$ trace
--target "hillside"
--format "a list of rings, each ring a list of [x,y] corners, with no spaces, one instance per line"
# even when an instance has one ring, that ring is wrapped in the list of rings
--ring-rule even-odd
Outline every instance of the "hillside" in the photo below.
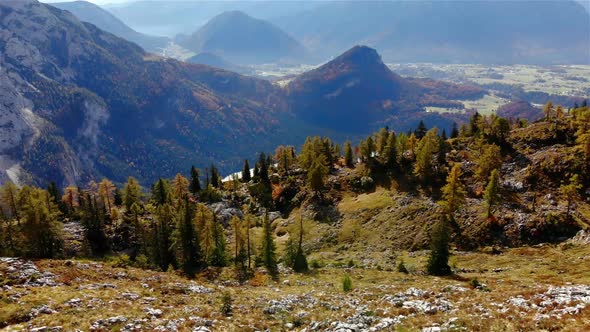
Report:
[[[424,79],[407,79],[395,74],[383,63],[379,54],[374,49],[364,46],[355,46],[338,57],[314,70],[302,74],[290,81],[286,88],[291,110],[305,121],[320,127],[334,129],[347,132],[366,133],[386,125],[401,131],[415,127],[421,119],[432,126],[437,125],[442,128],[450,128],[453,121],[459,121],[461,116],[426,113],[422,107],[429,106],[442,106],[459,104],[451,100],[477,98],[485,93],[483,89],[474,86],[460,85]]]
[[[563,1],[554,0],[540,2],[514,1],[384,1],[364,2],[360,1],[328,2],[314,8],[290,14],[277,16],[272,22],[298,39],[313,53],[321,55],[326,59],[336,53],[340,53],[356,44],[363,44],[379,49],[387,62],[410,62],[512,64],[590,64],[589,39],[590,14],[577,2],[569,0]],[[554,27],[546,23],[546,16],[561,23]]]
[[[0,328],[62,328],[143,330],[170,329],[202,331],[229,330],[351,330],[386,331],[394,329],[463,329],[471,331],[586,330],[590,293],[588,264],[589,244],[590,206],[585,198],[589,189],[588,106],[581,107],[564,116],[555,106],[548,114],[548,120],[524,126],[495,117],[472,116],[470,128],[451,138],[440,137],[434,128],[421,134],[414,149],[404,134],[382,130],[362,141],[351,162],[347,146],[343,155],[329,139],[310,138],[300,153],[294,156],[288,147],[278,147],[276,156],[259,158],[253,179],[220,184],[213,170],[199,191],[180,174],[170,181],[161,179],[153,185],[149,200],[133,193],[140,188],[130,178],[121,194],[106,180],[85,188],[68,187],[59,201],[59,189],[14,188],[4,185],[0,206],[9,213],[0,233],[0,253],[46,259],[31,261],[24,258],[0,258],[5,309],[0,315]],[[448,276],[432,276],[427,268],[435,250],[425,250],[437,240],[433,228],[446,222],[451,254]],[[295,273],[296,240],[309,268]],[[320,162],[327,169],[319,184],[314,180]],[[11,191],[21,198],[14,208],[6,198]],[[28,230],[38,215],[45,216],[34,232]],[[184,243],[188,223],[196,233]],[[498,176],[495,190],[489,190],[495,171]],[[491,206],[489,196],[492,191],[498,197]],[[448,202],[458,202],[451,211]],[[28,211],[19,217],[15,211]]]
[[[230,62],[215,54],[211,53],[204,52],[196,55],[187,59],[186,62],[205,65],[226,70],[238,73],[245,74],[251,74],[252,70],[251,70],[246,67],[237,65]]]
[[[248,155],[270,147],[269,141],[258,142],[256,135],[264,133],[270,138],[277,132],[278,117],[284,114],[280,91],[268,82],[201,65],[193,65],[150,55],[134,44],[98,29],[93,25],[81,22],[69,13],[33,0],[11,0],[0,3],[0,27],[9,33],[0,34],[0,62],[2,86],[0,93],[0,118],[4,129],[0,151],[4,181],[7,176],[15,182],[45,184],[50,178],[62,185],[86,182],[105,175],[121,182],[127,175],[152,180],[160,174],[172,175],[178,169],[188,169],[193,164],[207,165],[218,155],[226,163],[234,156],[236,164],[241,158],[232,153],[236,147]]]
[[[100,29],[137,44],[149,52],[159,53],[169,43],[169,39],[165,37],[158,37],[146,35],[133,30],[120,20],[107,11],[98,6],[86,1],[74,1],[72,2],[52,3],[51,5],[61,9],[69,11],[82,21],[92,23]]]
[[[251,17],[240,11],[229,11],[216,16],[189,37],[181,42],[183,46],[198,53],[203,52],[210,52],[221,56],[232,62],[240,64],[256,64],[296,60],[300,63],[304,60],[305,50],[297,41],[275,26],[265,21]]]

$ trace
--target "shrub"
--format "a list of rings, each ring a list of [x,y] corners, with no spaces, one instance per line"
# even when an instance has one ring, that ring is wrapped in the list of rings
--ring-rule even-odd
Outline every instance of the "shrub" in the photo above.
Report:
[[[233,299],[230,293],[228,292],[224,292],[222,296],[222,304],[221,311],[223,315],[227,317],[232,316],[233,308]]]
[[[351,268],[355,266],[355,263],[353,259],[350,259],[347,264],[348,267]]]
[[[351,291],[352,289],[352,281],[349,275],[347,273],[343,278],[342,283],[343,291],[346,293]]]
[[[397,271],[401,273],[408,274],[409,272],[405,265],[403,260],[401,260],[398,265],[397,267]]]

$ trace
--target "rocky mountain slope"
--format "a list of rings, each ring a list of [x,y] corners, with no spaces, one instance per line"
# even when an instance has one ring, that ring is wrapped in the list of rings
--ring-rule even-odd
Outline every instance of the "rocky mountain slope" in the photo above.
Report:
[[[11,0],[0,3],[0,43],[1,57],[0,123],[3,127],[0,153],[3,181],[10,178],[13,182],[42,184],[53,180],[62,185],[80,183],[104,176],[121,183],[129,174],[150,183],[160,176],[168,177],[195,164],[204,169],[213,162],[224,172],[238,168],[243,159],[274,148],[277,143],[299,145],[309,135],[324,133],[341,140],[369,132],[384,123],[400,131],[416,126],[421,118],[429,124],[450,127],[450,122],[461,120],[461,116],[442,116],[421,111],[421,106],[452,103],[452,99],[479,95],[482,91],[474,88],[425,80],[401,79],[385,67],[374,50],[358,47],[320,68],[298,78],[285,89],[264,80],[246,77],[219,69],[161,58],[147,53],[136,45],[80,21],[68,12],[30,0],[23,1]],[[345,110],[346,116],[329,117]],[[320,107],[317,117],[309,115]],[[359,121],[350,127],[350,118]],[[382,86],[373,92],[373,86]]]
[[[0,2],[1,102],[2,143],[0,147],[5,174],[16,182],[44,182],[52,179],[60,183],[82,183],[99,174],[120,179],[114,172],[150,179],[155,174],[190,167],[192,163],[208,164],[214,155],[227,155],[226,149],[250,150],[249,154],[266,147],[264,142],[257,143],[256,133],[272,136],[283,108],[280,91],[267,82],[200,65],[193,65],[155,57],[133,44],[80,21],[69,13],[33,0],[12,0]]]
[[[123,22],[114,16],[109,12],[94,4],[86,1],[71,1],[73,2],[52,3],[51,5],[61,9],[69,11],[81,21],[92,23],[100,29],[137,44],[149,52],[159,53],[162,48],[166,47],[170,40],[165,37],[158,37],[142,34],[130,28]]]
[[[209,52],[222,56],[232,62],[240,64],[251,64],[270,63],[293,60],[294,59],[301,63],[305,56],[305,50],[297,41],[275,26],[263,20],[253,18],[240,11],[229,11],[214,17],[205,25],[182,42],[183,46],[198,53],[203,52]]]
[[[297,77],[288,84],[286,88],[291,109],[303,119],[320,127],[335,129],[343,131],[364,133],[382,126],[391,126],[399,130],[405,130],[415,127],[420,119],[424,119],[432,126],[437,125],[442,128],[450,128],[451,123],[458,120],[450,115],[443,116],[424,112],[423,106],[444,106],[460,104],[452,99],[463,99],[478,98],[484,94],[484,90],[474,86],[450,84],[429,80],[403,78],[393,72],[383,63],[379,54],[374,49],[364,46],[356,46],[328,63]]]

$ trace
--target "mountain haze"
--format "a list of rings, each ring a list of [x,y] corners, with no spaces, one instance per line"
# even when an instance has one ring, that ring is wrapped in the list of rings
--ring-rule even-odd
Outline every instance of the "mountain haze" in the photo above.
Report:
[[[183,46],[196,52],[207,52],[219,55],[233,62],[242,64],[275,62],[283,60],[295,59],[301,61],[305,53],[304,49],[298,42],[275,26],[265,21],[253,18],[240,11],[229,11],[221,14],[211,19],[208,23],[182,42]]]
[[[365,44],[379,49],[387,62],[496,63],[523,63],[546,64],[590,63],[590,14],[577,2],[568,0],[559,1],[345,1],[323,2],[321,6],[300,12],[278,17],[271,21],[300,40],[313,53],[328,58],[333,54],[342,52],[355,44]]]
[[[75,1],[71,2],[52,3],[51,5],[61,9],[69,11],[76,16],[79,20],[91,23],[103,30],[137,44],[148,51],[156,52],[167,45],[170,39],[164,37],[158,37],[146,35],[133,30],[120,20],[107,11],[98,6],[86,1]]]

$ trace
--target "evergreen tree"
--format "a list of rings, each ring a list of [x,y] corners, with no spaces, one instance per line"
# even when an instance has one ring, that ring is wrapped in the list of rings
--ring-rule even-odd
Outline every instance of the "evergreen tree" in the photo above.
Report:
[[[218,169],[213,165],[211,165],[211,185],[215,188],[220,188],[221,186],[221,178]]]
[[[260,169],[258,163],[255,163],[255,165],[253,171],[253,177],[257,179],[258,180],[259,180],[260,174]]]
[[[451,135],[450,138],[453,139],[458,137],[459,135],[459,131],[457,127],[457,123],[455,122],[453,122],[453,126],[451,131]]]
[[[500,200],[499,189],[499,173],[495,168],[491,173],[489,181],[484,194],[484,198],[486,202],[487,208],[487,216],[488,218],[492,216],[492,212],[493,206],[497,204]]]
[[[67,207],[61,198],[62,198],[62,194],[54,181],[51,181],[48,185],[47,190],[51,197],[53,201],[57,204],[59,211],[63,214],[67,213]]]
[[[113,201],[115,206],[122,206],[123,204],[123,197],[121,191],[117,188],[115,188],[114,196]]]
[[[269,171],[270,164],[268,164],[268,161],[265,154],[261,153],[259,157],[259,159],[258,163],[260,167],[259,172],[260,181],[265,187],[270,188],[270,184]]]
[[[420,121],[417,128],[414,132],[415,135],[418,140],[422,139],[426,134],[428,130],[425,124],[421,119]]]
[[[163,271],[166,271],[170,265],[176,266],[176,263],[173,250],[172,251],[173,243],[172,237],[173,233],[173,226],[176,222],[174,211],[171,205],[166,203],[156,208],[156,220],[153,227],[153,249],[152,247],[154,261],[159,268]]]
[[[203,267],[203,263],[198,234],[195,228],[194,221],[194,207],[190,202],[187,195],[185,197],[181,209],[182,216],[179,219],[179,223],[175,232],[175,239],[174,244],[178,251],[178,258],[183,270],[188,276],[193,277],[196,271]]]
[[[472,136],[477,136],[480,134],[480,130],[481,116],[477,111],[470,119],[469,128],[469,134]]]
[[[251,181],[251,176],[249,162],[247,159],[244,162],[244,166],[242,172],[242,178],[243,182],[247,183]]]
[[[385,161],[385,165],[388,169],[392,169],[397,168],[397,155],[398,157],[396,136],[394,132],[391,132],[388,137],[383,153],[383,160]]]
[[[431,275],[441,276],[450,275],[452,272],[448,262],[450,254],[449,248],[450,236],[450,231],[446,217],[443,216],[442,220],[435,224],[431,232],[431,251],[427,265],[427,272]]]
[[[462,174],[460,162],[453,165],[453,166],[448,176],[446,185],[442,188],[442,192],[443,200],[441,204],[445,209],[447,214],[452,218],[453,214],[464,204],[466,192],[464,186],[461,181],[460,178]]]
[[[212,254],[211,263],[212,266],[221,267],[227,266],[227,256],[226,252],[227,242],[224,229],[214,213],[213,226],[213,239],[215,247]]]
[[[262,261],[268,272],[274,279],[278,279],[278,269],[276,255],[276,247],[273,236],[272,232],[271,223],[267,212],[264,217],[263,226],[263,232],[262,255]]]
[[[167,180],[160,178],[159,179],[152,188],[152,200],[156,206],[161,206],[172,202],[172,196],[170,186]]]
[[[192,165],[190,172],[190,178],[191,176],[189,187],[189,192],[193,194],[194,195],[196,195],[202,190],[200,182],[200,173],[198,169],[193,166]]]
[[[350,141],[346,141],[345,143],[344,150],[344,154],[345,164],[347,167],[351,167],[354,165],[353,154],[352,146]]]
[[[85,238],[90,248],[92,255],[97,256],[104,256],[110,249],[110,244],[106,233],[104,221],[105,217],[104,210],[98,204],[95,196],[92,196],[88,193],[84,193],[85,203],[82,213],[82,223],[85,229]]]
[[[299,239],[299,240],[293,264],[293,269],[297,272],[304,272],[308,271],[308,264],[306,256],[303,250],[303,231],[304,233],[303,225],[303,219],[301,216],[300,220]]]
[[[124,187],[123,202],[128,211],[130,210],[131,206],[135,203],[139,204],[139,202],[141,195],[141,188],[139,184],[135,178],[129,177],[127,182]]]

